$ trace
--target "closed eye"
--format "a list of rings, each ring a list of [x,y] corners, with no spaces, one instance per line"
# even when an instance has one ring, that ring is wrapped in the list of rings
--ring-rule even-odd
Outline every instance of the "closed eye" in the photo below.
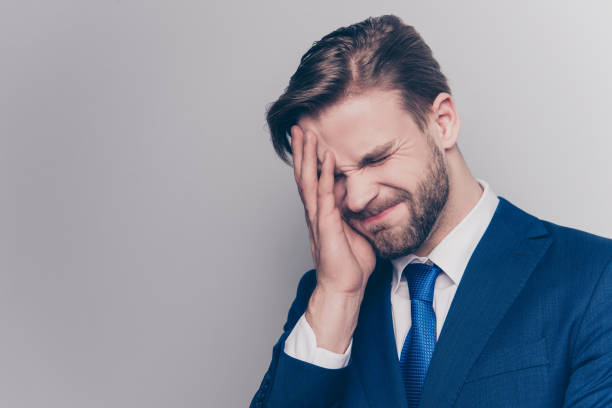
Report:
[[[363,166],[370,165],[374,165],[374,166],[382,163],[388,159],[392,154],[390,154],[374,159],[368,159],[361,165]],[[346,176],[342,173],[334,173],[334,180],[338,180]],[[317,170],[317,179],[320,179],[321,174],[321,170],[319,167]]]
[[[390,155],[387,155],[382,157],[368,161],[367,165],[375,165],[384,162],[388,157],[389,159]]]

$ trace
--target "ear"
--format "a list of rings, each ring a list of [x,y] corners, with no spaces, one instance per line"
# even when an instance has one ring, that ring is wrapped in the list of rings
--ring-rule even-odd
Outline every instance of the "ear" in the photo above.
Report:
[[[460,122],[458,114],[455,108],[454,102],[450,94],[442,91],[436,98],[432,104],[431,112],[435,133],[437,136],[439,146],[445,150],[451,149],[456,144],[459,134],[460,126]]]

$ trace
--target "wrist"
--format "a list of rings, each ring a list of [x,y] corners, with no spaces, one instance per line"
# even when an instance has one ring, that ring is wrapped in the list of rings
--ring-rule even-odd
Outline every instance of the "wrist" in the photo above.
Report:
[[[353,294],[330,292],[317,285],[311,295],[305,317],[315,334],[317,346],[339,354],[344,354],[349,345],[357,323],[361,302],[363,298],[363,291]]]

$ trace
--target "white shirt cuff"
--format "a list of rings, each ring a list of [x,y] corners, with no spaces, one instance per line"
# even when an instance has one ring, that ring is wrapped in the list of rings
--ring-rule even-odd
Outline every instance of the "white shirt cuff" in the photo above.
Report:
[[[352,345],[352,337],[348,347],[344,354],[338,354],[322,348],[317,347],[316,337],[314,332],[303,314],[294,327],[285,341],[284,351],[287,355],[305,362],[325,368],[332,369],[339,369],[347,366],[349,362]]]

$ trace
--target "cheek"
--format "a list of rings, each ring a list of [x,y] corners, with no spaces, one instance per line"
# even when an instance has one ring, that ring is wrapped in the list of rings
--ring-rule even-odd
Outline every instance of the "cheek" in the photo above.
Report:
[[[371,169],[373,177],[377,180],[379,184],[389,186],[395,188],[407,190],[412,190],[423,176],[426,167],[416,160],[407,161],[409,160],[392,160],[382,166],[376,167]]]

